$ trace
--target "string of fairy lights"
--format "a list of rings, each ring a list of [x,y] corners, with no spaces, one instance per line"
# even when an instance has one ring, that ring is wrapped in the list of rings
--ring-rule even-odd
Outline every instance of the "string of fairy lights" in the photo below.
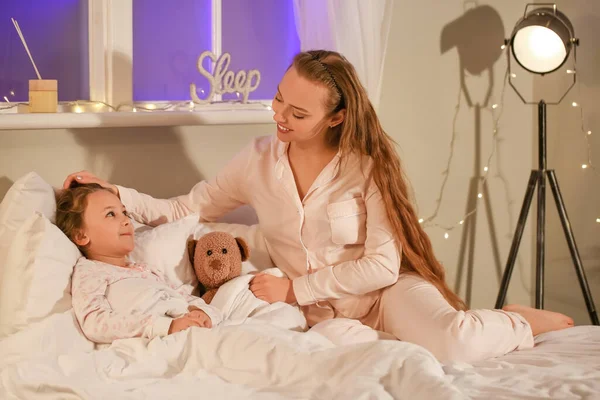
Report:
[[[458,98],[452,125],[452,133],[450,143],[450,150],[446,167],[442,173],[444,177],[440,189],[436,202],[435,209],[429,216],[420,218],[419,221],[424,228],[436,228],[442,230],[444,238],[448,239],[452,231],[461,227],[477,212],[484,195],[482,191],[489,176],[491,162],[496,152],[499,139],[499,127],[504,108],[504,101],[505,93],[508,81],[508,67],[504,75],[503,85],[500,96],[500,102],[492,104],[490,108],[492,114],[493,124],[492,147],[488,156],[479,181],[477,195],[477,200],[473,208],[469,210],[459,218],[456,218],[454,223],[446,224],[438,222],[438,216],[441,208],[443,196],[450,173],[450,168],[454,155],[454,147],[457,136],[457,132],[456,125],[461,105],[462,93],[462,88],[459,89]],[[592,142],[591,144],[592,131],[586,128],[584,113],[584,108],[579,101],[572,101],[571,106],[579,109],[580,123],[579,129],[585,141],[586,147],[586,158],[584,162],[580,164],[582,170],[589,171],[596,175],[599,175],[598,171],[592,161]],[[576,83],[577,89],[578,97],[582,99],[580,83],[578,79]],[[574,70],[566,70],[569,75],[577,72]],[[600,217],[596,217],[595,222],[600,224]],[[515,79],[515,73],[510,76]],[[502,50],[505,50],[506,46],[502,46]]]
[[[458,99],[453,120],[452,129],[452,135],[450,143],[450,153],[448,159],[446,168],[443,172],[444,177],[439,194],[436,200],[436,206],[434,212],[429,216],[425,218],[420,218],[419,221],[424,228],[438,228],[444,230],[444,238],[448,239],[452,231],[464,225],[467,220],[478,211],[479,201],[476,202],[474,207],[463,215],[452,224],[444,224],[436,222],[441,206],[445,187],[450,175],[450,167],[454,154],[454,146],[458,133],[456,127],[458,116],[460,110],[462,95],[462,89],[460,89],[458,95]],[[496,103],[492,104],[491,110],[493,121],[493,126],[492,147],[484,165],[478,186],[477,198],[479,200],[483,199],[482,189],[490,176],[490,164],[496,152],[498,141],[499,129],[499,125],[504,109],[504,97],[508,80],[508,68],[504,77],[502,90],[500,97],[500,104]]]
[[[122,103],[115,106],[102,101],[85,100],[65,101],[58,103],[63,112],[80,113],[90,112],[94,113],[111,112],[144,112],[189,111],[191,112],[204,110],[215,105],[229,105],[242,104],[246,107],[257,107],[260,109],[272,110],[270,105],[260,101],[253,101],[246,103],[242,103],[241,98],[241,94],[237,91],[235,99],[227,100],[213,101],[208,105],[202,104],[198,104],[190,100],[171,102],[134,102]],[[7,105],[0,105],[0,111],[14,109],[20,106],[25,107],[29,106],[27,102],[11,102],[8,96],[15,97],[15,92],[11,90],[9,95],[2,96]]]

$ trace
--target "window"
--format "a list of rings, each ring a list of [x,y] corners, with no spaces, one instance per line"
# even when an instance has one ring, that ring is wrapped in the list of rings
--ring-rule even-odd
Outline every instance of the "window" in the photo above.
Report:
[[[10,18],[17,20],[42,78],[58,79],[59,101],[69,101],[79,99],[89,99],[88,36],[88,10],[87,1],[75,0],[1,0],[0,13],[0,101],[23,102],[28,101],[28,81],[36,78],[36,73]]]
[[[197,58],[203,51],[212,49],[211,0],[133,0],[133,99],[137,101],[177,100],[182,101],[190,98],[189,89],[190,84],[198,79],[199,74],[196,67]]]
[[[250,99],[272,99],[277,91],[277,86],[296,53],[300,51],[300,44],[296,30],[293,6],[293,0],[262,0],[258,1],[236,0],[222,0],[222,50],[231,54],[232,58],[230,69],[234,71],[241,69],[258,69],[261,73],[261,83],[257,90],[250,95]]]
[[[261,73],[261,84],[248,98],[256,100],[271,99],[276,91],[277,84],[300,46],[295,25],[292,0],[261,0],[257,1],[239,0],[133,0],[133,96],[135,101],[171,100],[185,100],[190,98],[189,89],[191,83],[195,83],[199,91],[208,86],[208,80],[199,73],[196,66],[199,55],[205,50],[212,50],[214,54],[231,53],[231,61],[228,70],[236,72],[240,70],[258,69]],[[206,59],[204,67],[210,70],[210,60]],[[223,99],[235,99],[236,95],[225,95]],[[214,20],[217,15],[221,15],[220,22]],[[203,93],[198,93],[199,98],[204,98]]]
[[[18,35],[10,22],[10,17],[17,19],[43,78],[57,79],[59,83],[59,101],[88,100],[103,101],[114,105],[135,102],[190,101],[190,84],[195,83],[199,90],[208,86],[208,80],[197,71],[197,59],[204,50],[212,50],[215,54],[231,53],[230,71],[257,69],[261,72],[260,86],[250,94],[249,100],[270,100],[275,93],[277,84],[300,46],[295,25],[292,0],[112,0],[1,0],[0,21],[9,21],[0,25],[0,98],[8,94],[10,101],[28,101],[28,79],[35,79],[36,75]],[[224,100],[237,99],[234,94],[222,96]]]

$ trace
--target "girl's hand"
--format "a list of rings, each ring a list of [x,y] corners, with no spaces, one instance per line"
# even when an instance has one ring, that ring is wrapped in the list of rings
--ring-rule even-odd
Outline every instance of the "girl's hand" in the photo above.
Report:
[[[259,273],[250,281],[250,289],[255,296],[256,297],[271,304],[277,302],[284,302],[290,304],[294,304],[297,300],[293,290],[292,282],[290,279],[277,277],[267,274]]]
[[[191,318],[188,317],[188,314],[183,316],[172,321],[168,333],[169,335],[188,329],[189,327],[196,326],[200,327],[199,323]]]
[[[200,324],[200,327],[211,328],[212,328],[212,321],[210,317],[202,310],[195,307],[190,307],[189,313],[185,315],[190,319],[194,320]]]
[[[198,309],[188,313],[181,317],[177,318],[172,321],[169,329],[168,334],[173,334],[187,329],[193,326],[204,328],[212,328],[212,322],[210,318],[204,311]]]
[[[70,174],[65,180],[63,184],[63,188],[67,189],[75,182],[82,184],[92,183],[96,183],[112,191],[115,195],[119,196],[118,188],[114,185],[108,182],[97,177],[93,174],[87,171],[81,171],[74,173]]]

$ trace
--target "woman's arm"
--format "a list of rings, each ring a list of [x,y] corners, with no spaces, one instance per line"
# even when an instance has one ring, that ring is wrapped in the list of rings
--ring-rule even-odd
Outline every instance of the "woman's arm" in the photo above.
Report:
[[[70,174],[62,185],[66,189],[75,182],[82,183],[97,183],[111,190],[120,197],[122,202],[135,220],[148,225],[154,226],[180,219],[191,214],[199,214],[200,221],[214,221],[228,212],[248,203],[245,178],[248,173],[248,168],[256,142],[254,141],[236,155],[213,179],[197,183],[188,194],[168,199],[156,199],[148,195],[140,193],[133,189],[111,184],[86,171]]]
[[[130,189],[118,186],[121,200],[128,210],[137,221],[153,226],[180,219],[191,214],[199,214],[200,221],[214,221],[228,212],[248,203],[244,176],[246,176],[253,147],[252,143],[244,149],[233,158],[213,179],[197,183],[188,194],[168,199],[157,199]]]
[[[382,198],[378,189],[368,190],[365,200],[366,212],[366,235],[364,255],[360,259],[343,262],[334,266],[329,266],[319,270],[312,274],[301,276],[293,280],[293,288],[298,304],[303,305],[313,304],[320,300],[337,299],[350,295],[361,295],[394,284],[398,279],[401,256],[399,247],[393,235],[391,225],[387,216]]]

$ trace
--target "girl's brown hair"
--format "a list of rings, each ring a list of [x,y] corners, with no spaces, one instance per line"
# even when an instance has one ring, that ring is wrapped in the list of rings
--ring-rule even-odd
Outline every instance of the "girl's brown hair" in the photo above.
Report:
[[[330,89],[330,95],[326,101],[325,106],[331,116],[342,109],[346,109],[344,122],[327,130],[326,139],[330,145],[339,148],[342,157],[352,153],[370,156],[373,162],[373,178],[382,196],[387,214],[402,250],[401,272],[416,274],[436,286],[448,302],[458,310],[467,310],[466,304],[446,285],[444,268],[435,257],[430,240],[422,228],[409,198],[409,188],[401,167],[401,163],[394,147],[395,143],[384,130],[352,64],[337,52],[320,50],[297,53],[292,64],[299,75],[311,81],[324,85]]]
[[[84,226],[84,213],[87,207],[87,197],[92,193],[103,190],[111,192],[110,190],[96,183],[91,183],[87,184],[78,184],[70,188],[60,191],[57,197],[56,222],[57,227],[63,231],[68,238],[74,243],[77,235]],[[86,246],[78,246],[79,250],[85,255]]]

